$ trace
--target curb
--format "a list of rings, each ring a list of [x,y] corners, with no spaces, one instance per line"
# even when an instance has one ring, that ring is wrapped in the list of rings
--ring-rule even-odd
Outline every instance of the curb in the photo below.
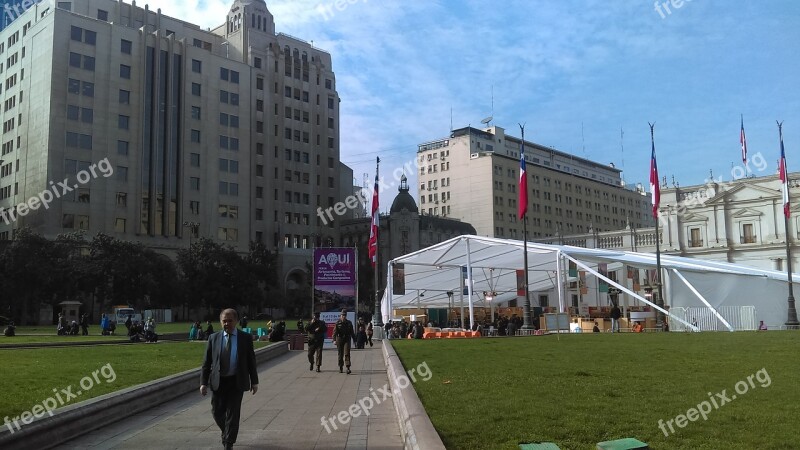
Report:
[[[194,391],[198,390],[200,382],[200,367],[111,393],[55,410],[52,417],[46,416],[22,427],[19,431],[11,433],[7,425],[0,430],[0,448],[33,449],[48,449],[107,425]],[[280,342],[255,351],[257,365],[287,353],[288,347],[285,342]]]
[[[383,350],[389,381],[405,449],[412,450],[442,450],[446,449],[440,437],[436,431],[417,394],[414,389],[401,389],[398,385],[397,381],[399,377],[406,376],[406,372],[389,340],[383,340]]]

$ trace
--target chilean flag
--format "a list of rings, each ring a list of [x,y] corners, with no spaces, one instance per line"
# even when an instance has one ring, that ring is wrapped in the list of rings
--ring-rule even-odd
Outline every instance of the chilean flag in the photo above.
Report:
[[[782,130],[780,136],[781,158],[779,164],[779,177],[781,181],[783,189],[783,207],[786,218],[790,217],[789,191],[788,180],[788,171],[787,171],[784,147],[782,136]]]
[[[379,222],[379,193],[378,174],[376,169],[375,182],[371,207],[372,219],[369,239],[368,244],[368,254],[373,268],[377,262],[378,240]]]
[[[658,213],[660,201],[660,187],[654,143],[651,139],[652,145],[651,163],[650,172],[650,189],[652,200],[652,213],[654,218],[658,218]]]
[[[527,188],[527,182],[526,165],[524,151],[524,134],[523,136],[523,140],[521,140],[520,161],[519,195],[518,202],[518,216],[519,220],[523,220],[527,210],[528,199]]]
[[[747,162],[747,147],[745,131],[743,125],[743,117],[742,115],[741,124],[740,139],[742,155],[742,160],[744,165],[746,166]]]

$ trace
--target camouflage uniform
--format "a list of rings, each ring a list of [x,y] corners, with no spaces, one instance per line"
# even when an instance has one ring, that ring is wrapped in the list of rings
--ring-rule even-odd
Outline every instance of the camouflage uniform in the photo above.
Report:
[[[308,358],[310,365],[310,370],[313,370],[314,363],[316,362],[317,372],[320,372],[320,368],[322,361],[322,351],[324,343],[325,334],[327,330],[327,326],[325,322],[321,321],[317,314],[305,329],[308,334],[308,343],[309,347],[308,352]]]
[[[336,343],[338,352],[338,363],[341,373],[344,365],[346,365],[348,374],[351,373],[350,366],[351,366],[350,355],[351,343],[355,336],[353,325],[346,317],[346,312],[343,310],[339,320],[335,325],[335,329],[333,334],[333,338]]]

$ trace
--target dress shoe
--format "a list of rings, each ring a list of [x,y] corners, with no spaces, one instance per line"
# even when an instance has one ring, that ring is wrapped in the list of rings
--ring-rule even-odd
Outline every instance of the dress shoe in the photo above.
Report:
[[[349,366],[348,365],[346,372],[347,374],[351,374],[351,370]]]
[[[341,365],[339,368],[340,373],[343,373],[343,368]]]
[[[312,371],[314,367],[313,363],[310,363],[310,369],[308,370]]]
[[[321,372],[320,367],[317,367],[316,372]]]

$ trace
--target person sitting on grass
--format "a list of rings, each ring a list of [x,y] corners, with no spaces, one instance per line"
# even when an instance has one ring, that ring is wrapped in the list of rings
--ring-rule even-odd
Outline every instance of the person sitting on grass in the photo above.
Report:
[[[15,328],[16,328],[13,321],[10,321],[4,331],[4,335],[7,337],[11,337],[15,336]]]
[[[593,330],[591,330],[595,333],[599,333],[600,331],[599,327],[597,322],[595,321],[593,326]]]
[[[761,320],[758,329],[760,331],[767,331],[768,329],[766,325],[764,324],[763,320]]]
[[[640,333],[643,331],[643,327],[640,322],[635,322],[634,326],[632,328],[632,332],[636,333]]]

